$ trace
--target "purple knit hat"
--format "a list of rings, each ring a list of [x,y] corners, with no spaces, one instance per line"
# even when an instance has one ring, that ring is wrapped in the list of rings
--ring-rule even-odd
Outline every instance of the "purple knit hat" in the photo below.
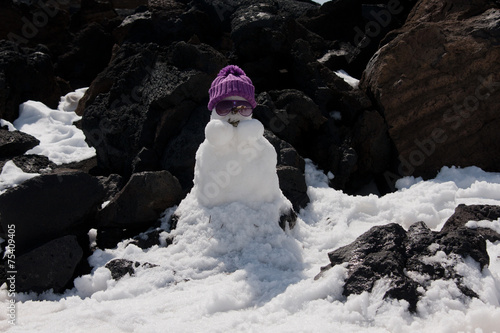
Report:
[[[223,99],[230,96],[239,96],[244,98],[255,108],[257,104],[255,100],[255,89],[250,78],[245,73],[242,69],[235,65],[229,65],[222,69],[212,83],[209,92],[210,100],[208,104],[208,109],[212,110],[217,103]]]

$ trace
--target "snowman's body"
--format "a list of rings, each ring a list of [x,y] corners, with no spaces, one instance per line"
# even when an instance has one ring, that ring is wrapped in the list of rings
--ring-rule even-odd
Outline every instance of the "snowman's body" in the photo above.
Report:
[[[257,210],[260,204],[273,202],[278,204],[285,210],[290,207],[289,202],[283,195],[279,187],[279,183],[276,171],[277,156],[274,148],[263,136],[264,130],[263,125],[257,120],[237,114],[229,114],[225,116],[220,116],[213,110],[211,118],[205,129],[206,139],[200,146],[196,154],[194,185],[192,192],[198,199],[202,205],[209,207],[218,206],[234,202],[241,202]]]

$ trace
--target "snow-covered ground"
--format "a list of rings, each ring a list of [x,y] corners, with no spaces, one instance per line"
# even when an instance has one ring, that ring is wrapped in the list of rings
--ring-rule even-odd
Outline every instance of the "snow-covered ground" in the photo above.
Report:
[[[372,292],[345,298],[341,292],[346,273],[345,266],[336,266],[315,282],[314,277],[328,261],[328,252],[349,243],[373,226],[395,222],[407,229],[414,222],[423,221],[434,230],[439,230],[458,204],[500,204],[500,174],[485,172],[475,166],[463,169],[444,167],[435,179],[424,181],[410,177],[398,181],[396,192],[383,196],[350,196],[327,187],[328,179],[310,160],[306,163],[306,179],[311,203],[299,213],[299,219],[294,229],[283,232],[274,220],[277,216],[273,204],[263,205],[256,210],[238,202],[210,208],[202,206],[191,195],[178,206],[168,209],[162,219],[164,228],[169,231],[168,218],[175,211],[182,216],[177,228],[171,232],[175,237],[172,246],[157,246],[144,250],[122,241],[115,249],[97,251],[88,259],[93,269],[91,274],[76,278],[74,288],[61,295],[48,292],[40,295],[19,293],[16,304],[17,320],[15,327],[8,323],[8,298],[5,284],[1,288],[0,331],[5,332],[407,332],[500,332],[500,243],[488,243],[490,265],[480,272],[476,263],[470,259],[457,267],[466,285],[480,295],[479,299],[463,300],[453,281],[435,281],[429,288],[419,303],[417,314],[408,313],[406,301],[382,300],[387,284],[380,280]],[[117,257],[157,266],[139,266],[134,276],[127,275],[118,281],[111,279],[111,273],[104,265]],[[33,103],[36,112],[46,110],[43,106]],[[467,225],[472,228],[480,226],[480,221]],[[95,235],[95,229],[89,232],[90,243]],[[71,153],[71,143],[64,148]],[[49,118],[52,111],[43,113]]]
[[[41,144],[26,152],[26,154],[35,154],[47,156],[49,160],[59,165],[66,163],[82,161],[95,155],[95,149],[87,145],[83,132],[72,124],[82,118],[75,113],[78,102],[85,92],[87,88],[82,88],[61,97],[57,110],[51,109],[42,103],[31,100],[21,104],[19,110],[19,116],[13,123],[0,119],[0,126],[7,126],[10,131],[18,130],[30,134],[39,140]],[[8,161],[0,174],[0,194],[4,192],[8,188],[16,185],[27,179],[37,176],[38,174],[33,174],[25,173],[11,161]]]

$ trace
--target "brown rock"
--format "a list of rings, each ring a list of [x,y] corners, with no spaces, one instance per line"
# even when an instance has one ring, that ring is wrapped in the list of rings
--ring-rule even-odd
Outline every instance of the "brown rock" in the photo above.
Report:
[[[443,166],[453,165],[463,167],[475,165],[489,171],[500,171],[500,155],[496,153],[500,148],[499,116],[500,98],[500,49],[499,41],[500,11],[486,1],[455,1],[451,3],[434,0],[422,0],[414,9],[404,27],[386,37],[386,42],[369,62],[361,81],[361,87],[376,100],[384,116],[389,129],[389,134],[398,152],[400,161],[399,176],[412,175],[431,177]]]

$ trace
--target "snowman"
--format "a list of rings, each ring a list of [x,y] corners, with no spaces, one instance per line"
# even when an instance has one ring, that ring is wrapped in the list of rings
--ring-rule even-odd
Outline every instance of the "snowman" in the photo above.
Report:
[[[196,156],[194,179],[194,186],[190,194],[195,196],[199,203],[208,208],[225,205],[235,202],[242,203],[253,209],[258,210],[261,205],[272,203],[282,216],[287,216],[287,222],[290,215],[294,215],[291,204],[281,192],[276,171],[277,155],[274,148],[264,136],[264,126],[257,120],[252,118],[253,109],[257,106],[254,94],[254,87],[250,79],[239,66],[229,65],[221,70],[209,89],[209,98],[208,109],[211,110],[211,118],[205,128],[205,139],[199,147]]]

